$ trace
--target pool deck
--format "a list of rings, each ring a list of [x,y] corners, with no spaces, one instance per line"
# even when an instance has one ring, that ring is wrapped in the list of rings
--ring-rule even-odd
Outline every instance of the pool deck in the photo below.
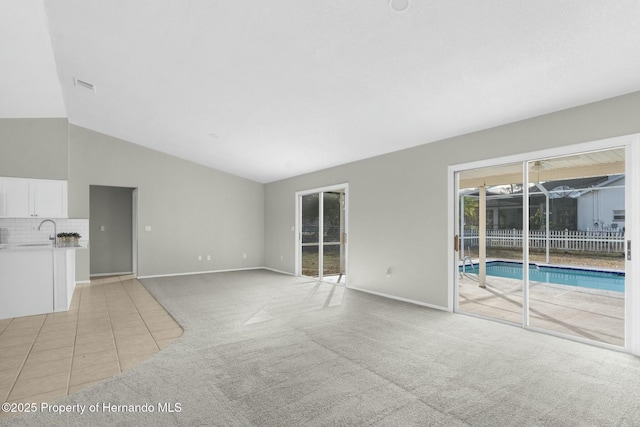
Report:
[[[624,293],[544,283],[530,282],[530,326],[537,328],[619,346],[624,346]],[[522,281],[492,276],[487,276],[485,288],[480,288],[477,281],[465,276],[459,279],[459,312],[470,313],[511,322],[522,325]]]

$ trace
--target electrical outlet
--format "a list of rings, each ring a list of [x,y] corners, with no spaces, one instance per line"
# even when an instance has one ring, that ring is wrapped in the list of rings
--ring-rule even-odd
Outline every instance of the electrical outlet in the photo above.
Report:
[[[100,226],[100,231],[105,231],[105,226],[103,225]]]
[[[248,258],[247,257],[247,253],[244,253],[243,256],[244,259]]]
[[[211,259],[211,255],[207,255],[207,260],[210,261]]]
[[[281,255],[280,258],[281,261],[285,260],[284,259],[283,255]]]
[[[147,226],[149,225],[145,226],[145,231],[147,232],[151,231],[151,226]]]
[[[199,261],[202,261],[202,255],[199,255],[198,258]]]

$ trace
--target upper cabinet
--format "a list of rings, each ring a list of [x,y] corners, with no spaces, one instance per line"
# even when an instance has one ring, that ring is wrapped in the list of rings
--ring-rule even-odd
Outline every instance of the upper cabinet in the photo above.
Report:
[[[68,218],[67,205],[67,182],[60,180],[28,179],[18,178],[6,178],[0,177],[0,217],[19,218],[31,218],[35,217],[46,218]]]
[[[25,217],[29,217],[30,202],[29,191],[29,180],[25,179],[11,178],[0,178],[0,217],[12,217],[16,218]]]

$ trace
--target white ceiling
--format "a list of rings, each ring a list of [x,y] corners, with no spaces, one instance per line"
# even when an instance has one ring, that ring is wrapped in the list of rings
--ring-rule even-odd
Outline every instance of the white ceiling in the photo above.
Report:
[[[482,0],[411,0],[409,8],[399,14],[390,7],[389,0],[116,0],[0,0],[0,117],[68,117],[71,123],[261,182],[267,182],[640,90],[640,0]],[[95,84],[96,93],[73,85],[73,77]]]

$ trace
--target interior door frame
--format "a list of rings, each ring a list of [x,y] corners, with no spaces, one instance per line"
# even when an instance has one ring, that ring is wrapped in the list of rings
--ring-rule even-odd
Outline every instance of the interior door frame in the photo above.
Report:
[[[317,193],[322,194],[326,192],[344,191],[345,206],[344,207],[344,238],[345,276],[345,281],[344,285],[348,287],[349,267],[348,259],[349,209],[349,183],[343,183],[334,185],[299,191],[295,192],[295,231],[294,235],[295,243],[295,277],[302,277],[302,226],[301,222],[302,212],[301,198],[304,196]],[[319,275],[318,280],[323,281],[322,249],[319,252]],[[319,223],[323,224],[323,197],[320,197],[319,211]],[[322,237],[320,234],[319,239],[319,247],[322,248]]]
[[[138,188],[133,188],[132,193],[132,273],[136,278],[138,274]]]
[[[136,277],[138,276],[138,262],[139,258],[138,253],[138,239],[139,235],[138,230],[138,213],[139,209],[138,202],[138,187],[131,187],[103,184],[91,184],[89,187],[89,193],[91,196],[91,187],[102,187],[122,189],[131,190],[131,231],[130,229],[131,237],[131,271],[113,272],[93,274],[90,273],[90,277],[95,277],[131,274]]]
[[[459,234],[459,203],[457,195],[459,183],[458,173],[466,170],[497,166],[510,163],[523,163],[524,179],[528,170],[526,166],[528,161],[538,158],[566,156],[579,153],[625,147],[625,179],[627,183],[625,190],[625,224],[625,240],[638,242],[631,246],[636,248],[640,247],[640,197],[632,193],[632,189],[640,189],[640,171],[634,171],[632,165],[640,165],[640,134],[631,134],[623,136],[564,146],[454,165],[448,166],[448,223],[449,237],[447,246],[448,252],[448,304],[447,308],[449,312],[459,312],[457,297],[458,293],[458,265],[455,236]],[[621,350],[640,356],[640,282],[640,257],[632,252],[633,259],[625,261],[625,345],[621,347],[608,344],[555,333],[528,326],[528,312],[527,290],[523,289],[523,316],[522,327],[528,329],[573,340],[616,350]],[[528,265],[528,249],[523,251],[523,265]],[[523,198],[527,198],[528,194],[523,194]],[[528,286],[524,281],[523,288]],[[528,280],[525,273],[524,280]]]

